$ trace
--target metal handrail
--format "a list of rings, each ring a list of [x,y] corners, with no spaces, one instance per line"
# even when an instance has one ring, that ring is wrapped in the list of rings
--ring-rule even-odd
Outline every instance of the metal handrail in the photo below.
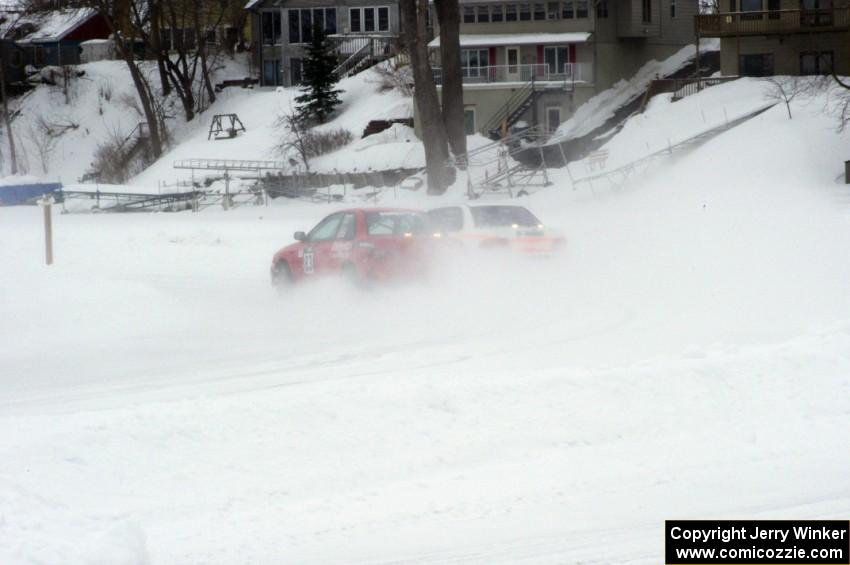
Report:
[[[590,77],[584,75],[589,75],[590,65],[586,63],[565,63],[563,73],[550,72],[550,66],[547,62],[538,64],[492,65],[477,67],[461,67],[463,84],[477,84],[515,82],[527,82],[534,78],[539,81],[546,81],[567,83],[574,82],[590,82]],[[434,67],[433,72],[435,81],[438,86],[442,83],[442,67]]]

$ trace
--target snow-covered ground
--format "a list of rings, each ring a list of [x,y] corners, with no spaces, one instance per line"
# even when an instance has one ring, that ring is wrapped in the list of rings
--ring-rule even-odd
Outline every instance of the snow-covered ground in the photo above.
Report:
[[[614,115],[616,111],[638,96],[642,96],[653,79],[670,75],[684,67],[696,57],[696,44],[685,46],[673,55],[662,61],[649,61],[641,67],[635,75],[628,80],[621,80],[610,88],[594,96],[586,103],[579,107],[573,115],[558,128],[555,137],[563,140],[580,137],[588,134],[601,126]],[[701,40],[700,52],[719,51],[719,40],[715,39]]]
[[[278,117],[291,112],[296,105],[295,98],[301,94],[299,88],[282,88],[236,89],[225,90],[220,100],[194,124],[181,143],[133,180],[133,184],[152,186],[188,180],[193,176],[191,171],[173,169],[174,161],[184,159],[287,160],[275,149],[286,134],[285,129],[275,125]],[[424,152],[409,126],[397,125],[381,134],[360,139],[368,121],[410,118],[413,114],[412,99],[396,90],[383,90],[379,75],[371,70],[340,81],[338,86],[343,92],[337,116],[317,129],[344,129],[350,131],[354,141],[343,149],[311,160],[310,170],[316,172],[362,172],[375,170],[424,167]],[[213,113],[220,114],[235,113],[247,129],[234,139],[208,140],[209,122]],[[299,163],[296,169],[303,172],[303,166]],[[295,159],[295,153],[287,156]]]
[[[793,120],[778,106],[618,189],[571,190],[563,171],[552,171],[555,185],[522,200],[548,224],[560,226],[569,240],[563,258],[544,262],[480,260],[437,281],[361,292],[327,280],[278,299],[267,284],[270,254],[337,206],[275,201],[272,206],[190,214],[55,216],[56,265],[43,267],[39,209],[0,208],[0,387],[0,563],[125,564],[242,563],[659,563],[665,518],[846,518],[850,510],[850,224],[850,202],[841,175],[849,133],[838,134],[820,99],[795,103]],[[421,194],[402,193],[400,205],[433,205]]]

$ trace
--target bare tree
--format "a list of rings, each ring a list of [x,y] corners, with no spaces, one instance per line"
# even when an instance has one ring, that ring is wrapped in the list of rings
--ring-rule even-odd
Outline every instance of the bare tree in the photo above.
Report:
[[[286,157],[293,152],[297,155],[304,167],[306,172],[310,172],[309,165],[310,152],[309,149],[309,131],[304,119],[302,119],[299,113],[290,105],[289,112],[279,115],[272,126],[281,133],[280,142],[276,145],[275,150],[281,157]]]
[[[39,157],[41,164],[43,173],[47,174],[49,170],[50,157],[53,152],[58,141],[58,136],[54,135],[53,131],[50,125],[44,117],[40,116],[34,122],[29,125],[26,134],[30,143]]]
[[[400,6],[404,44],[410,58],[413,71],[415,86],[414,96],[419,112],[419,122],[425,152],[429,194],[444,194],[448,184],[447,167],[448,153],[448,143],[445,125],[442,117],[433,74],[429,61],[428,53],[426,24],[428,5],[428,0],[400,0]]]
[[[466,155],[466,141],[460,45],[460,10],[458,0],[434,0],[440,25],[440,50],[442,85],[441,99],[443,119],[447,134],[449,144],[455,156]]]
[[[803,77],[795,76],[771,76],[763,79],[768,86],[765,98],[770,101],[781,102],[785,104],[789,119],[792,119],[791,102],[812,88],[812,82]]]

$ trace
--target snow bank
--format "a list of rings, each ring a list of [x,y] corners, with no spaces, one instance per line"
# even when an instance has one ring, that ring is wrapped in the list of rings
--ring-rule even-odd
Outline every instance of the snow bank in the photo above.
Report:
[[[592,166],[591,156],[570,165],[577,177],[613,169],[626,165],[712,130],[775,104],[775,100],[768,99],[769,85],[760,79],[744,78],[715,86],[672,103],[670,94],[664,94],[654,97],[644,113],[634,115],[627,120],[619,133],[599,149],[609,152],[605,169]]]
[[[571,117],[559,126],[554,137],[564,140],[580,137],[586,135],[602,125],[613,116],[615,112],[630,101],[644,93],[652,80],[660,76],[668,76],[685,66],[695,57],[696,45],[688,45],[664,61],[648,61],[629,81],[621,80],[610,88],[596,95],[579,107]],[[703,40],[700,47],[701,52],[715,51],[719,50],[719,40]]]

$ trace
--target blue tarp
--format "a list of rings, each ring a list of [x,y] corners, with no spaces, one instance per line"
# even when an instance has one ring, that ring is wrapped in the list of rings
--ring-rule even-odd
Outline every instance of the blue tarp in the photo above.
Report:
[[[37,183],[35,184],[9,185],[4,186],[0,184],[0,205],[7,205],[5,206],[25,204],[35,200],[45,194],[62,189],[62,183]]]

